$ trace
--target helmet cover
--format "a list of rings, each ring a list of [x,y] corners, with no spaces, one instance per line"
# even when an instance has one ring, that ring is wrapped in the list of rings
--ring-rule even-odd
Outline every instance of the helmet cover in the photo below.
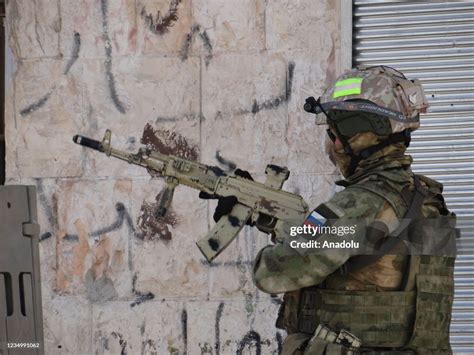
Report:
[[[401,132],[405,130],[413,131],[419,127],[419,113],[426,112],[428,104],[420,82],[416,80],[409,80],[400,72],[390,67],[384,66],[376,66],[370,67],[360,66],[346,72],[335,80],[324,92],[319,101],[320,105],[316,106],[312,112],[317,114],[316,124],[327,124],[327,118],[321,113],[329,113],[339,111],[356,111],[363,112],[372,117],[376,116],[388,119],[391,129],[391,133]]]

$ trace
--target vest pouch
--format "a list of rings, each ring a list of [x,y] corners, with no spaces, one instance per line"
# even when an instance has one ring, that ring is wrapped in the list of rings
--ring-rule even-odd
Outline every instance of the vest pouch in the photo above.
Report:
[[[414,349],[419,353],[440,354],[452,354],[449,341],[449,331],[453,298],[454,284],[452,277],[435,275],[417,274],[416,279],[417,294],[416,303],[416,315],[412,337],[406,347]]]
[[[339,344],[332,343],[326,340],[316,336],[314,336],[310,339],[311,336],[305,333],[294,333],[287,336],[283,343],[281,355],[347,355],[356,354],[356,353]]]
[[[279,309],[278,316],[276,322],[276,327],[280,329],[284,329],[289,334],[299,332],[298,321],[298,311],[300,306],[300,302],[301,290],[295,290],[297,291],[285,292],[283,302]]]
[[[344,346],[336,343],[331,343],[324,339],[316,337],[313,337],[309,343],[303,355],[348,355],[359,354],[355,352],[350,350]]]
[[[307,344],[310,339],[310,335],[302,333],[294,333],[287,336],[284,341],[282,348],[281,355],[302,355],[306,354],[305,349]]]
[[[348,355],[357,354],[354,352],[349,350],[345,347],[341,345],[332,343],[328,343],[323,351],[324,352],[318,352],[321,350],[317,350],[317,352],[315,352],[310,348],[309,347],[307,351],[305,351],[304,355],[317,355],[321,354],[326,355]]]
[[[318,290],[321,301],[316,318],[318,323],[326,324],[332,329],[337,332],[344,329],[350,332],[360,339],[363,347],[403,347],[408,341],[412,333],[413,322],[415,317],[415,302],[416,296],[415,291],[389,291],[385,292],[367,291]]]
[[[304,353],[304,355],[322,355],[326,354],[326,350],[329,345],[333,345],[326,340],[318,337],[313,337],[308,344],[308,345]]]

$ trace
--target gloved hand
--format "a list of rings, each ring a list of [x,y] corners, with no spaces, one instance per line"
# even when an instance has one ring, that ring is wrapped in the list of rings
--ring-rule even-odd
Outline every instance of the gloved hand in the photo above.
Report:
[[[230,213],[235,205],[239,202],[235,196],[219,197],[203,192],[199,192],[199,198],[204,199],[218,199],[218,204],[213,215],[214,222],[218,222],[221,217],[226,215]],[[234,172],[235,175],[243,178],[248,179],[253,181],[254,180],[251,176],[249,172],[237,168]]]

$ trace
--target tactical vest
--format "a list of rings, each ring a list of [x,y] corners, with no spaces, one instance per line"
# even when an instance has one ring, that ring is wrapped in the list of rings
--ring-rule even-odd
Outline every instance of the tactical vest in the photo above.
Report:
[[[343,330],[349,331],[360,339],[364,349],[407,349],[422,354],[452,354],[449,339],[449,330],[454,292],[453,276],[455,256],[455,215],[448,211],[441,194],[443,185],[423,176],[415,178],[416,188],[409,201],[407,190],[402,191],[400,181],[396,181],[397,175],[383,170],[375,179],[384,183],[375,186],[374,177],[366,181],[347,187],[361,189],[381,196],[392,206],[399,217],[413,218],[412,222],[402,230],[396,229],[385,246],[386,255],[401,236],[409,239],[412,245],[420,247],[418,254],[411,249],[402,288],[398,291],[377,291],[373,285],[367,285],[365,290],[355,291],[324,289],[324,284],[285,293],[276,326],[285,330],[290,334],[295,333],[313,334],[318,324],[324,324],[336,332]],[[349,271],[369,265],[379,257],[372,255],[353,257],[343,266]],[[435,219],[428,219],[421,215],[422,205],[427,203],[437,207],[438,214]],[[426,250],[425,246],[435,245],[431,242],[441,238],[447,241],[449,252],[433,250]],[[422,187],[418,180],[423,181],[428,188]]]

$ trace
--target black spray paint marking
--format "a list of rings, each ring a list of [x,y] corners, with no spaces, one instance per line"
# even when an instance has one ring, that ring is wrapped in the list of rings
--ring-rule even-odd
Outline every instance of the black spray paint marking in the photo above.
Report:
[[[199,342],[198,346],[200,347],[201,353],[202,354],[213,354],[213,350],[212,346],[208,343],[207,342],[201,343]]]
[[[220,346],[221,348],[220,339],[220,321],[222,317],[223,312],[224,304],[225,303],[221,302],[218,307],[216,314],[215,321],[215,347],[216,355],[220,355]]]
[[[39,240],[40,242],[47,239],[51,237],[53,235],[49,232],[45,232],[47,233],[43,233],[39,238]]]
[[[214,262],[210,263],[206,260],[201,260],[201,264],[204,265],[211,267],[219,267],[223,266],[230,267],[236,267],[249,266],[249,267],[253,266],[254,261],[236,261],[218,262]]]
[[[136,273],[133,275],[132,282],[132,292],[136,297],[135,301],[130,304],[132,308],[142,303],[155,298],[154,294],[150,292],[144,293],[141,292],[136,289],[137,274]]]
[[[42,182],[40,179],[34,179],[36,180],[37,192],[39,200],[39,201],[43,207],[46,213],[46,216],[51,227],[55,226],[56,222],[56,219],[54,218],[53,211],[46,198]],[[45,233],[39,238],[41,239],[44,235],[44,239],[46,239],[50,236],[46,236],[46,234],[50,234],[51,236],[51,233],[47,232],[49,233]]]
[[[204,47],[205,47],[209,54],[212,54],[212,49],[213,51],[212,43],[211,45],[210,39],[206,31],[205,30],[201,32],[199,32],[199,35],[203,42]]]
[[[121,228],[125,219],[125,215],[126,211],[125,206],[121,203],[116,203],[115,208],[116,211],[118,216],[117,220],[110,225],[105,227],[103,227],[91,233],[90,232],[90,236],[94,237],[103,235],[104,234],[117,230]]]
[[[134,302],[131,303],[130,306],[132,308],[144,302],[151,300],[155,298],[155,296],[153,293],[149,292],[144,294],[142,293],[138,293]]]
[[[254,343],[256,350],[256,355],[261,355],[261,339],[260,335],[256,332],[252,330],[246,334],[240,342],[236,353],[238,355],[242,355],[244,349],[247,347],[251,350],[252,343]]]
[[[32,104],[31,104],[20,111],[20,116],[26,116],[37,110],[45,105],[48,101],[55,88],[57,87],[53,86],[48,93]],[[76,32],[74,34],[74,43],[72,52],[70,60],[67,63],[63,74],[68,74],[69,70],[78,58],[81,44],[80,34]]]
[[[109,225],[98,229],[90,233],[89,232],[89,237],[94,237],[96,238],[108,233],[118,230],[122,228],[125,221],[127,226],[130,233],[133,233],[134,236],[139,239],[143,239],[143,234],[137,231],[134,226],[133,221],[129,213],[122,202],[117,202],[115,205],[115,209],[117,213],[117,219]],[[66,234],[63,239],[70,241],[79,241],[78,235],[74,234]]]
[[[38,16],[39,10],[36,9],[37,4],[35,0],[34,5],[34,19],[35,27],[34,25],[35,31],[36,39],[43,54],[45,54],[45,52],[42,44],[40,38],[38,30]],[[2,8],[4,6],[3,4]]]
[[[54,217],[55,213],[52,206],[49,203],[46,197],[45,193],[41,179],[35,179],[39,201],[44,208],[49,225],[53,230],[57,230],[57,218]],[[52,236],[52,232],[44,232],[39,238],[40,242],[49,238]],[[53,202],[55,199],[53,196]]]
[[[119,340],[119,344],[121,347],[121,351],[120,355],[127,355],[127,351],[126,349],[127,345],[127,341],[123,340],[123,335],[117,332],[112,332],[111,334],[114,338],[118,338]]]
[[[63,240],[65,240],[71,242],[77,242],[79,240],[78,235],[74,234],[65,234],[63,238]]]
[[[188,113],[183,115],[179,117],[175,116],[158,116],[155,120],[155,124],[160,124],[164,122],[168,122],[187,121],[193,121],[199,118],[198,115],[196,115],[192,113]]]
[[[226,171],[232,171],[236,169],[237,167],[237,165],[233,162],[229,160],[226,159],[220,155],[220,151],[216,151],[215,157],[218,162],[223,165],[227,167]]]
[[[150,354],[157,354],[156,342],[151,339],[146,339],[148,340],[142,341],[142,344],[141,355]]]
[[[188,350],[188,343],[187,324],[187,320],[188,318],[186,309],[183,309],[181,315],[182,332],[183,336],[184,350],[184,354],[187,354]]]
[[[64,72],[64,74],[68,74],[68,73],[75,62],[76,62],[79,57],[79,55],[81,44],[80,34],[76,31],[74,34],[74,42],[72,50],[71,57],[67,63]]]
[[[178,118],[176,117],[164,117],[160,116],[156,118],[155,123],[160,124],[158,123],[169,122],[174,122],[178,121]]]
[[[103,336],[102,333],[103,332],[99,330],[97,336],[98,334],[99,343],[102,348],[102,349],[109,350],[109,338],[107,336]]]
[[[168,32],[178,19],[178,6],[182,0],[171,0],[167,13],[163,17],[160,11],[157,11],[156,16],[154,16],[151,14],[147,14],[144,6],[141,12],[141,17],[145,19],[145,24],[151,32],[157,35],[163,35]]]
[[[282,354],[283,342],[282,336],[280,332],[277,332],[276,335],[276,340],[278,348],[277,349],[277,354],[280,355]]]
[[[294,62],[289,62],[288,67],[286,84],[285,101],[288,101],[291,97],[294,74],[295,64]]]
[[[213,55],[213,48],[206,30],[202,30],[200,25],[192,25],[191,31],[186,35],[186,39],[180,52],[180,56],[183,61],[187,59],[192,42],[195,35],[197,33],[202,42],[203,46],[207,53],[205,57],[205,62],[206,66],[208,66]]]
[[[123,225],[125,220],[128,227],[129,232],[133,233],[136,237],[140,239],[139,233],[137,233],[133,224],[133,220],[122,202],[117,202],[115,205],[115,209],[117,213],[117,220],[110,225],[99,229],[95,231],[90,234],[91,237],[99,237],[104,234],[120,229]]]
[[[277,296],[273,295],[271,295],[271,302],[276,305],[281,305],[283,302],[283,300]]]
[[[20,111],[20,116],[25,116],[30,114],[35,111],[44,106],[49,99],[51,95],[54,88],[38,100],[35,102],[29,105]]]
[[[118,96],[115,84],[115,80],[114,76],[112,72],[112,46],[110,38],[108,32],[108,0],[101,0],[102,22],[103,28],[103,32],[102,36],[104,41],[104,45],[106,57],[105,63],[106,77],[108,84],[110,95],[115,107],[120,113],[125,114],[126,110],[123,103],[120,100]]]
[[[207,52],[207,54],[205,57],[205,62],[206,66],[208,66],[212,57],[213,48],[208,35],[206,31],[204,30],[203,32],[199,32],[199,35]]]
[[[185,61],[188,57],[190,47],[191,47],[193,36],[196,30],[196,26],[193,26],[191,30],[186,36],[186,38],[182,48],[181,47],[180,56],[182,61]]]
[[[263,101],[264,102],[259,102],[255,99],[250,109],[240,110],[239,114],[257,113],[262,110],[274,109],[281,105],[281,104],[289,101],[291,97],[293,81],[294,74],[295,64],[294,62],[289,62],[287,70],[286,80],[285,87],[285,93],[277,97]]]

